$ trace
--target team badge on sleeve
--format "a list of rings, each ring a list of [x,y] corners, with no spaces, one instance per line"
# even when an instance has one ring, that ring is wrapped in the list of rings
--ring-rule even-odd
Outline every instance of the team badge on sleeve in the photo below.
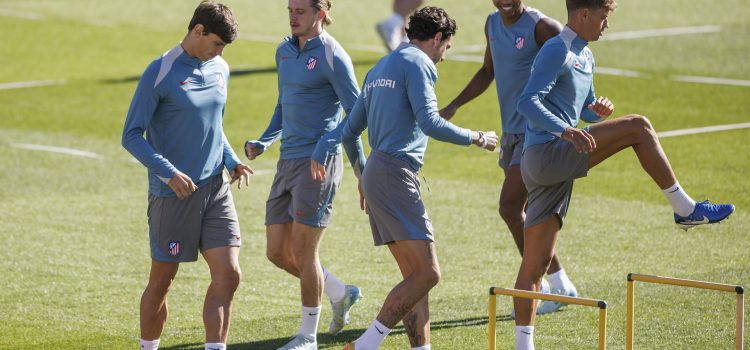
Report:
[[[170,241],[167,246],[169,251],[169,254],[174,257],[176,257],[180,255],[181,250],[179,241]]]
[[[307,69],[310,71],[312,71],[315,67],[317,63],[317,58],[315,57],[310,57],[307,62]]]
[[[216,74],[217,82],[217,83],[220,87],[224,87],[225,85],[225,80],[222,73],[218,72],[214,74]]]
[[[515,47],[519,50],[523,48],[524,47],[525,39],[525,38],[521,36],[517,36],[515,40]]]

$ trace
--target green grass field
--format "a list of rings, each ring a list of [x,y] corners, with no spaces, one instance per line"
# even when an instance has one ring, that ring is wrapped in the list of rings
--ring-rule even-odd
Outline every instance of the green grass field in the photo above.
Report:
[[[196,2],[179,0],[111,2],[74,0],[1,0],[0,83],[63,79],[65,84],[19,89],[0,89],[0,235],[3,243],[0,252],[0,349],[132,349],[138,345],[138,300],[147,280],[149,262],[146,213],[147,173],[120,145],[121,130],[137,79],[149,62],[181,40]],[[666,138],[661,141],[682,184],[694,198],[735,203],[737,211],[727,223],[683,232],[672,224],[670,207],[629,150],[614,157],[577,182],[572,206],[558,244],[558,254],[581,296],[609,301],[608,348],[624,350],[626,274],[636,272],[750,286],[749,206],[750,128]],[[745,0],[729,0],[714,4],[694,0],[622,1],[607,33],[682,27],[721,26],[717,32],[592,43],[598,66],[641,72],[643,78],[597,75],[597,93],[615,101],[617,115],[636,113],[647,115],[659,131],[749,122],[750,87],[677,82],[673,77],[685,75],[750,81],[750,7]],[[486,347],[487,291],[490,286],[512,287],[520,260],[508,231],[496,211],[502,174],[496,165],[497,154],[432,141],[425,158],[425,201],[434,222],[443,279],[431,294],[433,349],[481,349]],[[250,165],[258,171],[249,189],[234,192],[244,237],[241,261],[244,277],[235,299],[230,349],[275,349],[297,330],[299,309],[298,282],[265,260],[264,206],[279,153],[276,146]],[[288,32],[285,0],[231,0],[243,38],[227,48],[224,55],[233,70],[224,131],[240,155],[244,140],[257,137],[266,127],[277,97],[273,55],[278,40]],[[366,216],[358,210],[354,177],[348,172],[336,201],[334,219],[322,244],[321,258],[325,266],[348,283],[359,285],[367,297],[353,309],[351,325],[336,338],[320,332],[319,347],[334,350],[359,336],[372,320],[390,288],[401,279],[387,248],[373,248]],[[641,349],[731,349],[734,345],[734,295],[639,283],[637,293],[636,348]],[[208,281],[207,265],[202,260],[182,266],[170,296],[170,317],[161,340],[164,349],[203,349],[202,300]],[[330,31],[349,50],[359,80],[384,52],[372,26],[389,12],[390,1],[335,0]],[[595,349],[597,311],[569,305],[564,311],[537,319],[536,344],[539,349]],[[494,9],[490,1],[429,0],[456,17],[460,28],[454,43],[454,54],[481,56],[484,42],[482,31],[485,16]],[[499,129],[499,112],[493,87],[485,94],[459,111],[455,123],[482,130]],[[451,60],[439,65],[438,98],[442,106],[457,94],[478,68],[479,63]],[[514,347],[510,299],[499,299],[498,349]],[[564,14],[563,0],[528,0],[529,4],[561,20]],[[94,158],[31,150],[23,144],[72,148],[99,154]],[[382,349],[406,349],[408,342],[400,325],[386,340]],[[320,330],[326,331],[331,309],[325,304]]]

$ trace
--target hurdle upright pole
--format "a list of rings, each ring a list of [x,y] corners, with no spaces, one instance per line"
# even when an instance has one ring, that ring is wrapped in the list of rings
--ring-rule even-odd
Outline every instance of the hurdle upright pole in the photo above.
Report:
[[[491,287],[489,291],[489,308],[488,312],[489,316],[488,323],[488,350],[495,350],[496,348],[496,294],[493,293],[493,288]]]
[[[633,343],[634,313],[634,284],[632,280],[628,277],[627,288],[626,318],[626,350],[633,350]]]

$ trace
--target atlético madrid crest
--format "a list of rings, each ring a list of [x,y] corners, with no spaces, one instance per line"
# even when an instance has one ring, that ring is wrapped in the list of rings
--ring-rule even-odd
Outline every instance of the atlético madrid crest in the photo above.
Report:
[[[317,58],[315,57],[310,57],[307,62],[307,69],[310,71],[312,71],[315,67],[317,63]]]
[[[519,50],[523,48],[524,47],[525,39],[525,38],[521,36],[517,36],[515,40],[515,47]]]
[[[167,246],[170,255],[174,257],[175,257],[179,256],[181,251],[180,242],[178,241],[170,241]]]

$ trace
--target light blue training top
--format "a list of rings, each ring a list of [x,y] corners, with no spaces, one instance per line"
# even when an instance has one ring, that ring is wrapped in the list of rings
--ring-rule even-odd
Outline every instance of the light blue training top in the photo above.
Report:
[[[434,88],[437,77],[437,71],[434,63],[424,52],[414,45],[404,44],[401,47],[385,56],[368,72],[360,95],[352,111],[341,128],[341,136],[348,156],[355,169],[363,170],[365,162],[360,147],[354,143],[362,132],[369,126],[368,138],[371,148],[406,161],[414,171],[418,171],[422,166],[428,140],[428,136],[443,141],[461,145],[470,145],[472,141],[471,130],[458,127],[439,116]]]
[[[350,112],[359,94],[358,85],[350,57],[333,37],[324,31],[319,36],[309,39],[300,51],[298,37],[292,36],[286,37],[276,49],[276,63],[278,71],[278,102],[268,127],[259,140],[247,141],[255,144],[265,150],[281,135],[281,150],[280,159],[291,159],[311,157],[317,143],[324,134],[334,129],[341,123],[343,111]],[[320,152],[335,154],[341,153],[339,144],[330,144],[330,149],[321,149]]]
[[[176,196],[167,184],[177,171],[184,173],[199,187],[207,184],[210,178],[221,173],[224,167],[232,171],[240,162],[227,140],[222,127],[229,75],[229,67],[221,55],[205,62],[191,56],[184,51],[180,44],[147,66],[138,84],[127,115],[122,136],[122,146],[148,169],[149,192],[155,196],[164,197]]]
[[[494,70],[498,100],[500,105],[502,129],[503,133],[521,134],[526,132],[526,118],[517,110],[518,100],[528,80],[532,63],[540,48],[537,43],[535,33],[537,23],[546,16],[535,9],[527,7],[517,21],[510,26],[506,26],[499,11],[495,12],[488,16],[487,23],[487,32]]]
[[[570,27],[565,26],[561,33],[547,41],[540,50],[534,62],[528,83],[518,102],[518,109],[528,120],[524,149],[534,145],[550,142],[556,137],[561,137],[562,132],[569,127],[577,127],[580,119],[593,124],[601,119],[592,111],[586,107],[595,101],[593,78],[595,62],[592,53],[587,46],[588,42],[579,37]]]

